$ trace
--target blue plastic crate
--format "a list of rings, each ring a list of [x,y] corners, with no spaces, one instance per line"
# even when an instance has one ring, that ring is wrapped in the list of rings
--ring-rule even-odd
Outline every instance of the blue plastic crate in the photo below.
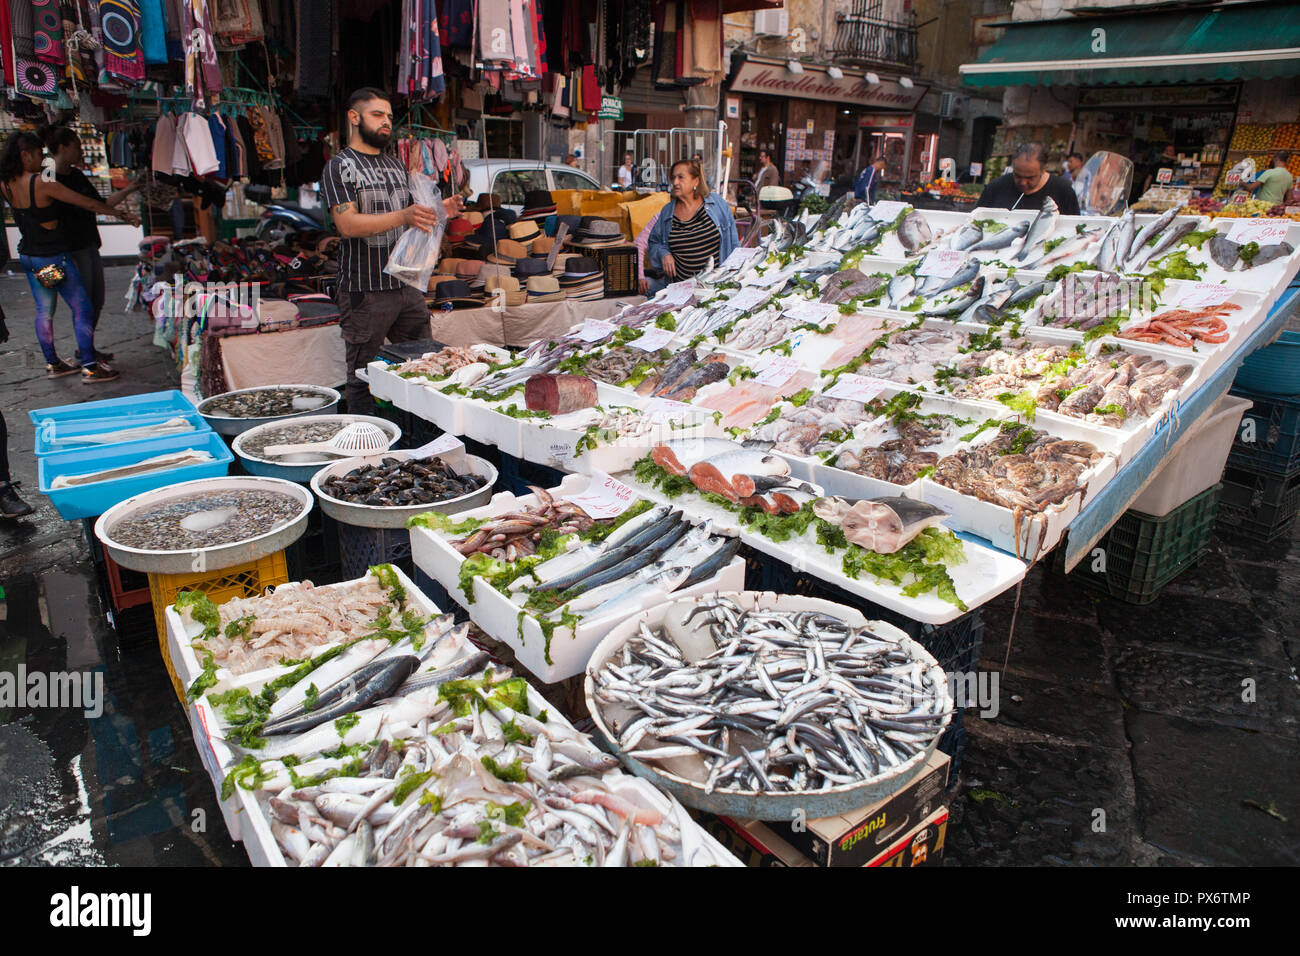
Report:
[[[178,390],[167,390],[118,398],[50,407],[29,411],[29,418],[38,431],[45,420],[54,420],[55,425],[91,419],[114,418],[121,416],[162,414],[164,418],[197,413],[197,408]]]
[[[50,499],[63,518],[68,520],[98,516],[117,504],[135,495],[191,480],[226,476],[234,455],[218,434],[208,431],[131,443],[114,449],[93,449],[53,454],[38,459],[39,490]],[[59,476],[84,474],[137,463],[146,459],[188,449],[203,449],[213,456],[213,461],[68,488],[51,489],[50,485]]]
[[[124,414],[112,417],[64,419],[45,418],[35,428],[35,454],[37,458],[61,452],[97,449],[101,451],[108,449],[116,450],[154,439],[146,438],[108,444],[96,444],[77,441],[78,437],[158,424],[177,418],[183,418],[194,427],[194,433],[213,431],[205,420],[199,413],[162,412],[146,414]]]

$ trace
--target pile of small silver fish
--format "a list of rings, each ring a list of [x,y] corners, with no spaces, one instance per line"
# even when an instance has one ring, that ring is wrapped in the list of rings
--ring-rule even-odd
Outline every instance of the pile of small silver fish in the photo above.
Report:
[[[251,418],[274,417],[298,413],[322,407],[330,402],[329,397],[321,392],[309,389],[276,386],[216,396],[201,403],[200,410],[203,414],[239,418]]]
[[[706,792],[803,792],[863,784],[927,752],[946,724],[953,708],[943,670],[910,655],[902,646],[824,612],[744,609],[724,595],[701,601],[688,611],[671,608],[665,626],[654,630],[645,625],[593,674],[596,700],[625,757],[649,763],[702,785]]]
[[[205,492],[176,499],[154,508],[138,511],[114,523],[107,532],[116,543],[129,547],[152,551],[181,551],[226,545],[268,532],[287,523],[302,513],[304,506],[301,501],[280,492],[261,490],[230,490]]]

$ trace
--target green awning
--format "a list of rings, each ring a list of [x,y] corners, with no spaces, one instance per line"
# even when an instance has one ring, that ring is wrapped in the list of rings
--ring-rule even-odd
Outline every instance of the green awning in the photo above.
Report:
[[[965,83],[974,86],[1132,84],[1210,82],[1300,75],[1300,3],[1275,2],[1235,3],[1218,7],[1110,16],[1087,16],[1009,24],[1004,35],[973,63],[959,67]]]

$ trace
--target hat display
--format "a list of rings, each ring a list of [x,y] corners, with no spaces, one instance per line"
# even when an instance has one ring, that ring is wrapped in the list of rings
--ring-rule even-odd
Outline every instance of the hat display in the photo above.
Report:
[[[567,297],[565,292],[561,289],[558,280],[553,276],[546,275],[529,277],[527,281],[527,301],[534,302],[561,301]]]
[[[598,219],[589,225],[585,225],[579,228],[574,237],[574,241],[585,245],[598,245],[602,246],[623,244],[624,240],[621,228],[618,223],[610,220]]]
[[[445,282],[458,281],[465,281],[458,279],[456,275],[435,274],[430,277],[428,291],[433,292],[438,285]]]
[[[474,232],[476,228],[471,222],[463,217],[457,217],[448,222],[446,230],[447,236],[454,242],[458,242],[466,238]]]
[[[512,266],[520,259],[526,259],[529,255],[528,247],[521,243],[508,239],[498,239],[494,251],[490,249],[487,261],[494,263]]]
[[[559,284],[568,298],[582,300],[598,299],[604,296],[604,278],[595,259],[583,256],[573,256],[566,261],[563,274],[559,278]]]
[[[522,219],[509,226],[510,239],[523,244],[529,244],[541,236],[541,232],[535,221],[527,219]]]
[[[577,255],[569,257],[565,264],[564,276],[573,279],[583,278],[600,274],[598,262],[593,258]]]
[[[549,226],[547,230],[549,234],[554,235],[558,234],[559,225],[563,224],[568,226],[570,235],[581,226],[581,217],[574,215],[556,215],[553,228]]]
[[[485,284],[487,280],[494,276],[501,277],[509,277],[513,275],[511,266],[485,262],[480,270],[479,277]]]
[[[492,209],[501,207],[501,197],[488,193],[480,193],[472,204],[467,204],[467,208],[472,208],[479,212],[483,212]]]
[[[551,271],[548,267],[545,258],[528,257],[517,261],[514,266],[514,274],[519,277],[524,278],[531,276],[549,275]]]
[[[550,192],[545,190],[526,190],[524,198],[524,209],[521,218],[531,219],[544,218],[556,212],[556,204]]]
[[[456,268],[456,276],[461,279],[467,280],[471,280],[477,277],[483,264],[482,260],[472,259],[461,259]]]
[[[496,218],[508,225],[515,223],[519,217],[517,213],[510,208],[501,207],[487,214],[486,218]]]
[[[482,225],[484,218],[483,214],[475,210],[467,210],[459,217],[466,220],[476,227]]]
[[[435,304],[456,307],[482,306],[482,300],[474,296],[468,283],[459,279],[454,279],[449,281],[439,282],[434,291],[435,299]]]
[[[493,215],[485,218],[483,224],[466,240],[466,244],[477,246],[491,246],[495,240],[509,238],[509,226],[502,220]]]
[[[495,275],[488,278],[485,287],[488,297],[488,305],[502,303],[507,306],[516,306],[524,304],[526,300],[526,296],[517,279],[512,276],[501,276]]]
[[[446,275],[456,275],[458,266],[464,261],[462,258],[445,258],[440,260],[435,269],[437,274]]]
[[[532,255],[547,255],[554,247],[555,242],[553,237],[541,235],[532,243],[531,252]]]

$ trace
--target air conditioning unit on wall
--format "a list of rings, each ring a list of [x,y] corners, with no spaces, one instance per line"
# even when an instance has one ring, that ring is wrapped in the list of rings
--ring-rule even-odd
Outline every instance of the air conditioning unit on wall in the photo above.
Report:
[[[958,116],[967,105],[967,98],[959,94],[945,92],[940,95],[939,114],[940,118],[949,119]]]
[[[755,12],[755,20],[754,31],[756,36],[786,36],[789,32],[789,14],[785,8],[772,10],[760,10]]]

